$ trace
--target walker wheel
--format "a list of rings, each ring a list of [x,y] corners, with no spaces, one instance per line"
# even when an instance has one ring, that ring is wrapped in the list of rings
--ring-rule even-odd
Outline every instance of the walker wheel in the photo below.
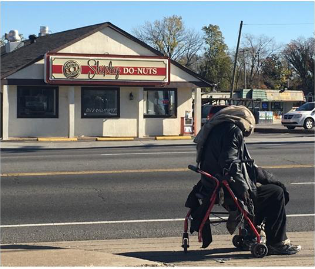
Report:
[[[182,242],[182,246],[184,249],[184,253],[187,253],[187,251],[189,247],[189,240],[188,233],[185,233],[184,231],[183,236]]]
[[[259,243],[255,244],[251,247],[251,252],[253,256],[257,258],[261,258],[265,257],[268,253],[268,248],[265,244]]]
[[[235,235],[232,240],[233,245],[238,249],[242,249],[244,244],[244,239],[243,237],[239,235]]]
[[[183,245],[182,246],[184,249],[184,253],[187,253],[188,251],[188,246],[189,248],[188,242],[188,238],[184,238],[183,241]]]

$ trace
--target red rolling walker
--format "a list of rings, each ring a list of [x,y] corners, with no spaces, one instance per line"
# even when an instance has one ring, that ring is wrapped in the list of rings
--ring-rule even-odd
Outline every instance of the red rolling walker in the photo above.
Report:
[[[267,244],[261,243],[261,239],[260,235],[257,230],[250,218],[248,213],[240,204],[238,200],[231,189],[228,183],[228,177],[225,177],[221,180],[202,170],[192,165],[189,165],[188,168],[193,171],[201,174],[214,181],[215,183],[215,187],[213,192],[210,198],[210,203],[205,215],[204,216],[199,228],[198,235],[198,241],[202,243],[202,231],[206,221],[209,219],[209,214],[229,214],[226,212],[211,212],[218,196],[218,192],[221,186],[226,190],[234,202],[247,224],[254,234],[256,238],[256,242],[251,245],[251,252],[254,257],[258,258],[262,258],[267,255],[268,251]],[[188,223],[189,219],[191,215],[191,208],[187,214],[185,218],[184,225],[184,232],[182,238],[182,247],[184,248],[184,252],[187,253],[189,246]],[[234,236],[232,242],[235,247],[242,250],[244,239],[243,230],[239,227],[239,234]],[[227,170],[227,175],[230,170],[233,163],[242,162],[241,160],[236,160],[231,164],[230,169]],[[219,221],[209,221],[211,223],[227,222],[223,220]]]

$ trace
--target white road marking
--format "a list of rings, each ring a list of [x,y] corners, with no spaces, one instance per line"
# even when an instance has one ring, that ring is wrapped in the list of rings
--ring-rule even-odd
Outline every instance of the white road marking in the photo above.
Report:
[[[315,184],[315,182],[301,182],[297,183],[290,183],[293,185],[306,185]]]
[[[290,214],[292,215],[287,215],[287,217],[308,217],[315,216],[315,214]]]
[[[175,154],[190,154],[195,152],[196,151],[191,151],[189,152],[147,152],[131,153],[113,153],[105,154],[101,154],[99,155],[106,156],[116,156],[133,155],[158,155]]]
[[[184,221],[184,218],[175,218],[173,219],[159,219],[139,220],[130,220],[110,221],[105,221],[85,222],[79,222],[59,223],[51,223],[31,224],[27,224],[7,225],[0,225],[0,228],[13,228],[32,227],[53,226],[59,226],[80,225],[84,225],[111,224],[115,224],[136,223],[140,223],[161,222],[171,222]],[[287,215],[287,217],[311,217],[315,216],[315,214],[290,214],[292,215]],[[227,217],[223,217],[219,218],[217,217],[213,217],[209,220],[214,220],[227,219]]]

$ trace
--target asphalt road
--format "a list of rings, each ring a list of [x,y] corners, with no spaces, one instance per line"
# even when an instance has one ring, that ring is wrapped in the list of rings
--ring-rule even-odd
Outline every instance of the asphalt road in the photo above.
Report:
[[[7,174],[1,178],[1,243],[62,241],[119,238],[181,236],[183,225],[183,219],[187,212],[184,204],[188,194],[199,178],[197,174],[186,170],[187,164],[194,164],[196,150],[192,144],[187,146],[179,146],[136,148],[111,148],[48,150],[2,151],[1,162],[2,174]],[[288,220],[288,231],[314,231],[314,143],[287,143],[269,144],[248,144],[251,154],[258,164],[268,168],[278,179],[286,184],[291,196],[290,202],[287,208]],[[227,233],[223,223],[213,228],[213,233]]]

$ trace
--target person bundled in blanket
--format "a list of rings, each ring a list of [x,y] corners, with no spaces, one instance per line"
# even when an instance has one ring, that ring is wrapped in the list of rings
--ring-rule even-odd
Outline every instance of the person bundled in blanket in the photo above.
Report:
[[[259,225],[264,221],[266,240],[269,254],[280,255],[286,255],[295,254],[301,249],[301,245],[292,245],[286,234],[286,217],[285,206],[289,201],[289,195],[284,184],[279,181],[275,180],[273,175],[269,172],[253,163],[249,164],[243,163],[236,163],[232,175],[233,179],[230,186],[237,198],[244,202],[245,205],[250,206],[249,211],[254,216],[255,224]],[[217,112],[212,119],[205,124],[197,135],[194,141],[197,145],[197,163],[200,167],[200,169],[213,175],[222,175],[224,169],[228,169],[229,165],[235,160],[239,159],[244,160],[251,158],[247,149],[244,137],[247,137],[253,133],[255,124],[255,118],[249,109],[243,106],[237,106],[231,105]],[[204,211],[193,197],[193,192],[197,190],[202,185],[202,181],[206,182],[205,176],[201,175],[201,179],[187,199],[185,206],[192,208],[192,216],[196,216],[195,220],[198,220],[198,216]],[[210,223],[208,222],[203,231],[203,247],[207,247],[212,242]],[[233,225],[233,220],[227,222],[227,227],[230,233],[233,233],[237,225]],[[198,231],[200,221],[193,221],[190,232]],[[211,191],[211,186],[206,186]]]

